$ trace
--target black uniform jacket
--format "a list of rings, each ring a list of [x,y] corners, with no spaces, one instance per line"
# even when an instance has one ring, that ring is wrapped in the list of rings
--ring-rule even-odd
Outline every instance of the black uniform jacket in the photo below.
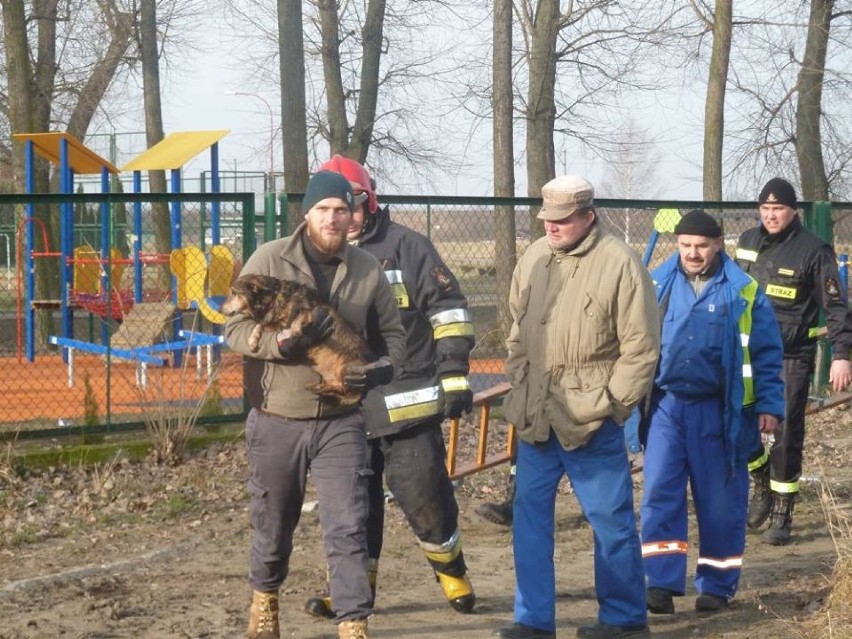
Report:
[[[737,263],[758,281],[772,303],[782,333],[785,357],[811,359],[815,358],[817,339],[816,331],[820,323],[820,309],[824,310],[829,342],[832,346],[834,359],[848,359],[852,348],[852,315],[848,307],[846,290],[841,286],[835,252],[830,245],[803,227],[797,216],[785,230],[772,236],[761,226],[746,231],[739,239],[736,254]]]
[[[415,424],[443,419],[445,387],[468,387],[469,356],[474,344],[474,333],[467,302],[454,275],[425,236],[391,220],[388,207],[379,211],[358,246],[374,255],[383,267],[395,295],[406,334],[405,358],[392,383],[371,391],[363,402],[368,438],[374,438],[397,433]]]

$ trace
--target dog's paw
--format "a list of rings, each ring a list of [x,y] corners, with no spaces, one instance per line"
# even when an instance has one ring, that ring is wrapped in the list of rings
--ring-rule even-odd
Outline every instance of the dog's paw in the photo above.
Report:
[[[256,352],[259,348],[259,344],[262,331],[262,327],[258,323],[254,328],[249,336],[248,341],[248,346],[252,352]]]

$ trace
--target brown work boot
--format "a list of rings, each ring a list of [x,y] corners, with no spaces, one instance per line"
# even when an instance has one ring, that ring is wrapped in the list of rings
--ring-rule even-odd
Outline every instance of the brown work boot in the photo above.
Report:
[[[280,635],[278,615],[279,607],[278,592],[265,592],[253,591],[249,624],[246,636],[250,639],[279,639]]]
[[[338,633],[339,639],[368,639],[367,628],[367,619],[359,619],[357,620],[349,620],[341,622],[338,626]]]

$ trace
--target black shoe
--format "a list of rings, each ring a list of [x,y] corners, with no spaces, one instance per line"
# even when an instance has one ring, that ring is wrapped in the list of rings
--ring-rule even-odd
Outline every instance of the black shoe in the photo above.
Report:
[[[581,639],[649,639],[651,636],[648,625],[615,626],[599,622],[593,625],[588,625],[579,627],[577,633],[577,637]]]
[[[714,613],[722,610],[727,607],[729,602],[726,598],[716,595],[707,593],[705,594],[701,594],[696,598],[695,605],[696,612]]]
[[[304,611],[315,617],[327,619],[332,619],[336,616],[331,607],[331,601],[330,597],[314,597],[308,599],[304,607]]]
[[[652,587],[647,590],[646,596],[647,600],[647,610],[653,614],[674,614],[675,610],[673,600],[673,594],[670,590],[662,588]]]
[[[491,522],[499,525],[508,527],[512,525],[513,519],[513,506],[512,502],[504,502],[500,503],[485,503],[475,509],[476,513],[485,519]]]
[[[773,504],[773,495],[770,485],[770,467],[768,461],[763,467],[750,473],[753,485],[751,498],[749,503],[747,517],[747,524],[749,528],[755,530],[760,528],[770,516]]]
[[[518,623],[515,623],[511,626],[503,627],[492,632],[492,636],[504,639],[555,639],[556,633],[535,628]]]
[[[768,544],[776,546],[783,546],[788,544],[791,540],[792,515],[795,503],[798,493],[786,494],[777,493],[773,495],[773,507],[770,526],[761,536],[761,541]]]

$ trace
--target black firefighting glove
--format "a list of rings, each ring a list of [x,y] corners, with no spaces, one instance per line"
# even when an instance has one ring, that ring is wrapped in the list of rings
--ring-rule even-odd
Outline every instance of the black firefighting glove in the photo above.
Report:
[[[312,312],[311,321],[301,327],[300,335],[292,336],[290,329],[284,329],[276,335],[279,351],[283,359],[290,359],[303,355],[312,346],[321,342],[329,337],[334,329],[334,320],[327,309],[318,306]]]
[[[473,405],[473,394],[466,377],[459,375],[444,376],[441,380],[445,400],[444,413],[445,418],[454,419],[461,418],[463,414],[468,414],[472,411]]]
[[[390,383],[393,378],[393,366],[388,358],[383,357],[376,361],[365,365],[355,364],[349,364],[344,374],[344,384],[350,389],[356,391],[360,391],[363,395],[373,388]]]

